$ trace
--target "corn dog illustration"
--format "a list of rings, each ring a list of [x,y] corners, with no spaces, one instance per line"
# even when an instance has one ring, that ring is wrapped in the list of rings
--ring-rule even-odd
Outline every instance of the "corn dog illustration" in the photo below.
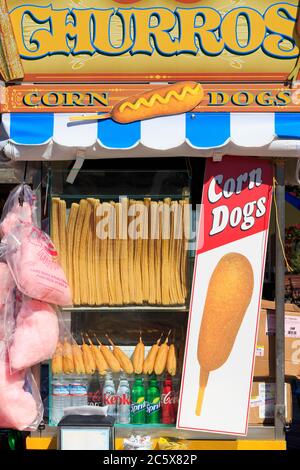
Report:
[[[200,379],[198,396],[196,408],[196,415],[200,417],[204,395],[210,372],[220,368],[227,360],[233,348],[240,327],[252,297],[254,281],[253,270],[249,260],[244,256],[238,253],[230,253],[223,256],[218,263],[214,270],[208,285],[203,315],[198,340],[198,360],[200,367]]]
[[[185,113],[193,110],[202,100],[204,96],[203,87],[199,83],[191,81],[182,81],[174,84],[161,87],[142,93],[131,96],[121,101],[115,105],[110,113],[100,116],[80,116],[70,117],[70,121],[79,121],[111,118],[115,121],[123,124],[161,116]]]

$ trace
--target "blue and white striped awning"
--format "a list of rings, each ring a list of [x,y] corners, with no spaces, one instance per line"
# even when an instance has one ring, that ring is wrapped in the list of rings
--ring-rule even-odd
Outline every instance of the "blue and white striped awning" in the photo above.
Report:
[[[295,157],[300,157],[300,113],[221,113],[191,113],[157,118],[129,124],[118,124],[110,119],[70,123],[70,114],[40,113],[21,113],[3,114],[0,132],[0,145],[7,157],[16,160],[74,160],[79,155],[83,158],[101,158],[159,156],[200,156],[207,157],[219,154]]]

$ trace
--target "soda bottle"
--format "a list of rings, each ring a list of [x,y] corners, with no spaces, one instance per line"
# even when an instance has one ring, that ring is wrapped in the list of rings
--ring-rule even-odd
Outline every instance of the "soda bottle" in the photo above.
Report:
[[[159,424],[160,422],[161,407],[160,390],[157,381],[156,377],[151,377],[149,385],[146,394],[146,423],[151,424]]]
[[[166,378],[163,385],[163,391],[161,399],[162,421],[163,424],[174,424],[176,419],[174,403],[173,389],[172,382],[171,378]]]
[[[130,397],[130,389],[128,381],[125,375],[121,375],[119,384],[117,392],[117,423],[122,424],[130,424],[130,406],[131,402]]]
[[[111,416],[115,418],[116,416],[117,406],[117,402],[116,391],[115,387],[111,373],[107,373],[106,376],[104,385],[103,390],[103,404],[104,406],[108,406],[108,415]]]
[[[133,424],[145,424],[146,405],[145,398],[145,390],[143,382],[141,378],[136,378],[132,390],[132,400],[131,405],[130,422]]]

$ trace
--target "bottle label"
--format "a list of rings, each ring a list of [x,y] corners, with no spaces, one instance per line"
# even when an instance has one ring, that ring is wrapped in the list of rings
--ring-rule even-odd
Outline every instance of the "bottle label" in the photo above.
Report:
[[[118,405],[129,405],[131,404],[130,395],[126,393],[121,394],[123,395],[118,395],[117,399],[118,401]]]
[[[103,395],[103,401],[105,405],[115,405],[117,404],[118,398],[114,393],[105,392]]]
[[[141,411],[145,410],[146,406],[145,398],[144,397],[140,397],[137,401],[136,403],[132,403],[131,406],[131,413],[134,414],[135,414]]]
[[[152,414],[158,411],[159,411],[161,406],[159,396],[158,398],[159,402],[153,402],[158,399],[155,399],[154,399],[152,403],[147,403],[146,409],[146,413],[148,414]]]
[[[54,384],[52,388],[52,395],[55,396],[69,396],[69,390],[68,386],[61,384]]]
[[[80,384],[72,384],[70,387],[70,395],[75,396],[86,396],[87,394],[87,386]]]

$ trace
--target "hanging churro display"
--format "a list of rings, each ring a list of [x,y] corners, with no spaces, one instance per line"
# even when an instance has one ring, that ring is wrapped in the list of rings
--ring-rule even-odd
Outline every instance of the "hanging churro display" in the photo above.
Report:
[[[174,201],[169,198],[155,202],[149,198],[139,200],[121,198],[119,202],[103,202],[97,199],[89,198],[75,202],[67,209],[66,201],[53,196],[51,206],[51,236],[55,243],[61,264],[64,269],[73,292],[73,302],[75,306],[84,305],[94,306],[135,305],[185,305],[188,291],[187,254],[187,243],[189,227],[189,207],[186,200]]]

